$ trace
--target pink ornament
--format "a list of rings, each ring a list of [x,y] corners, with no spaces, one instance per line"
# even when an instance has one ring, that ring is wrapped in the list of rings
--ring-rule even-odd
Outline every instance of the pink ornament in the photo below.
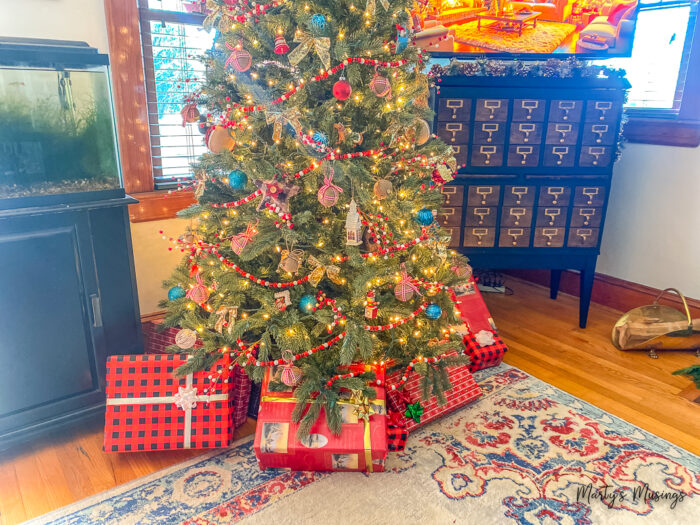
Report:
[[[281,381],[288,386],[295,386],[301,378],[301,370],[297,367],[293,365],[294,361],[292,351],[288,349],[283,352],[283,357],[285,364],[281,373]]]
[[[196,273],[195,277],[197,284],[190,289],[186,294],[187,297],[196,303],[201,304],[207,301],[209,295],[209,291],[207,287],[203,284],[201,278],[200,273]]]
[[[288,53],[290,49],[283,35],[279,33],[275,38],[275,42],[274,53],[280,55]]]
[[[252,62],[252,57],[249,52],[239,46],[233,47],[228,42],[225,44],[228,49],[232,51],[225,63],[225,67],[232,66],[237,72],[244,72],[251,68]]]
[[[248,224],[245,232],[240,233],[233,236],[231,240],[231,250],[239,256],[248,243],[252,242],[252,238],[258,233],[255,229],[257,223],[256,221],[256,225]]]
[[[325,207],[330,207],[336,204],[343,190],[339,186],[332,184],[333,175],[334,173],[333,168],[328,169],[328,175],[324,175],[324,183],[318,191],[318,201]]]
[[[384,97],[391,98],[391,85],[388,79],[382,76],[377,73],[377,69],[375,66],[375,74],[370,83],[370,89],[379,97]]]
[[[401,266],[402,270],[401,277],[399,282],[396,286],[394,292],[397,299],[403,302],[410,300],[412,298],[414,293],[419,293],[418,288],[412,283],[412,279],[408,274],[405,267],[405,263],[402,263]]]

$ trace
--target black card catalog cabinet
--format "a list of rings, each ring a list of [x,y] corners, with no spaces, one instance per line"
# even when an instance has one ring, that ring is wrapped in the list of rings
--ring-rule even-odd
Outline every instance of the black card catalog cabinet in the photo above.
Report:
[[[562,269],[580,270],[581,290],[579,325],[586,325],[596,263],[602,237],[613,166],[617,153],[623,106],[628,83],[625,79],[599,77],[568,79],[543,78],[443,76],[436,92],[434,128],[438,136],[452,145],[459,167],[456,179],[442,188],[446,206],[438,217],[441,227],[451,234],[451,246],[467,255],[475,267],[494,269],[542,268],[551,270],[550,296],[556,298]]]

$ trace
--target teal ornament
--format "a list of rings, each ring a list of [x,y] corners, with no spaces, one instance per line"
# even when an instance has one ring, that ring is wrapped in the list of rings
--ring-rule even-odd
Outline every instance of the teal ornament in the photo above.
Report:
[[[237,169],[231,171],[228,177],[228,183],[231,188],[237,190],[243,189],[246,185],[248,181],[248,178],[245,172]]]
[[[317,131],[313,133],[312,138],[313,141],[324,146],[328,146],[328,138],[326,134],[322,132]]]
[[[428,319],[435,320],[440,318],[442,314],[442,309],[438,304],[432,303],[427,306],[425,310],[425,314]]]
[[[299,308],[302,312],[309,313],[313,310],[317,303],[316,298],[313,294],[306,294],[301,297],[298,304]]]
[[[324,31],[326,27],[326,19],[324,15],[316,13],[311,17],[310,26],[311,30],[319,33]]]
[[[428,226],[432,223],[434,219],[432,211],[427,208],[422,208],[417,212],[416,219],[419,224],[423,226]]]
[[[175,287],[170,288],[168,292],[168,299],[171,301],[178,299],[183,298],[187,295],[185,291],[182,287],[178,286],[173,286]]]

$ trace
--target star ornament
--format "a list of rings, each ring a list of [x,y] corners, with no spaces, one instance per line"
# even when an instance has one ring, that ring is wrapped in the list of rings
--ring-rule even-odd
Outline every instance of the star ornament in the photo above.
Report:
[[[280,181],[272,180],[267,181],[259,180],[255,180],[254,183],[262,192],[262,199],[256,210],[264,210],[266,203],[271,203],[277,206],[282,213],[289,213],[289,204],[288,200],[299,192],[300,187]]]

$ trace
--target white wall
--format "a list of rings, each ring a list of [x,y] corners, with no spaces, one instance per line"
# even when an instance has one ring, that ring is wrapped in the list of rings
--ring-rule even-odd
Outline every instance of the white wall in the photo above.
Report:
[[[104,6],[104,0],[0,0],[0,36],[41,38],[65,40],[84,41],[104,54],[108,52],[108,39],[106,29]]]
[[[686,148],[637,144],[627,144],[615,168],[606,222],[597,272],[657,288],[676,287],[689,297],[700,298],[700,148]]]

